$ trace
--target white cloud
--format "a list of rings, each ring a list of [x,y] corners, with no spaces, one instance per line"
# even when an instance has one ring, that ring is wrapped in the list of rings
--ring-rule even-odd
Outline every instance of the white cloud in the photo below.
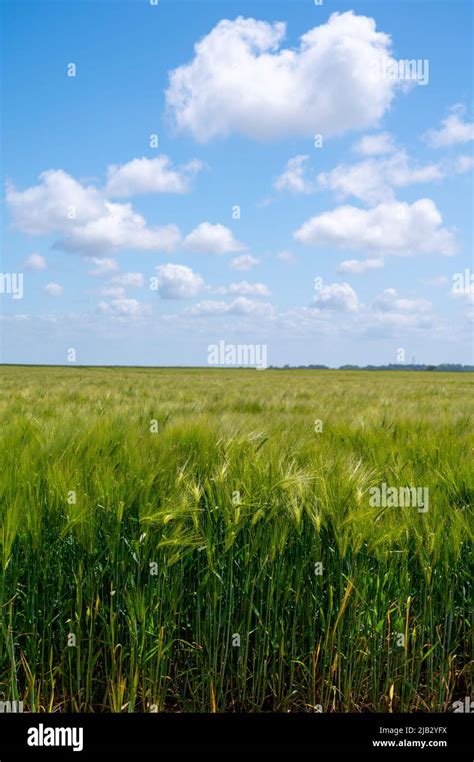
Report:
[[[306,169],[306,165],[309,160],[309,155],[298,155],[288,160],[285,171],[274,181],[274,188],[278,191],[282,191],[286,190],[295,193],[312,193],[314,190],[314,185],[305,175]]]
[[[95,265],[94,269],[89,271],[89,275],[98,277],[109,274],[114,271],[118,270],[118,264],[116,260],[112,258],[107,258],[93,257],[87,256],[89,257],[85,257],[85,261],[89,262]]]
[[[452,231],[442,227],[442,218],[432,199],[421,199],[411,204],[400,202],[383,203],[372,209],[365,210],[350,206],[342,206],[309,219],[294,234],[294,238],[302,244],[316,246],[327,245],[345,249],[362,249],[372,253],[403,256],[433,253],[453,255],[457,249]]]
[[[392,136],[389,133],[385,132],[363,136],[354,146],[353,150],[360,155],[367,156],[382,155],[392,153],[395,151],[395,147]]]
[[[228,228],[220,224],[212,224],[208,222],[202,222],[191,233],[187,235],[184,241],[184,246],[188,249],[198,253],[225,254],[245,250],[245,246],[234,238],[232,231]]]
[[[470,304],[474,304],[474,275],[470,269],[466,269],[463,273],[456,273],[452,275],[452,287],[449,295],[451,298],[465,300]]]
[[[127,287],[144,287],[144,277],[142,273],[138,272],[131,273],[125,273],[114,276],[111,280],[111,282],[120,286]]]
[[[405,152],[400,151],[387,158],[377,159],[371,159],[351,165],[340,165],[328,172],[320,173],[317,178],[320,188],[335,191],[341,199],[352,196],[370,204],[394,200],[394,187],[403,187],[417,183],[427,183],[438,180],[444,176],[444,172],[440,165],[431,163],[426,165],[419,166],[411,164]]]
[[[60,240],[55,244],[55,248],[61,248],[67,251],[96,253],[114,251],[126,248],[157,252],[162,251],[168,252],[176,248],[182,238],[176,225],[168,225],[151,228],[147,227],[145,219],[139,214],[134,213],[130,204],[118,204],[110,202],[105,202],[105,214],[97,219],[92,220],[81,226],[75,226]]]
[[[409,299],[401,298],[395,289],[391,288],[385,290],[374,299],[372,303],[373,310],[377,312],[416,313],[429,311],[432,306],[430,302],[424,299]]]
[[[231,269],[238,271],[249,271],[254,267],[259,264],[260,260],[250,255],[246,254],[234,258],[230,261],[229,265]]]
[[[402,330],[433,330],[434,318],[432,312],[432,304],[426,299],[407,299],[400,296],[394,288],[388,288],[374,298],[367,313],[364,317],[365,330],[369,333],[388,334]]]
[[[248,296],[265,297],[270,296],[270,291],[266,285],[262,283],[249,283],[246,281],[242,281],[238,283],[232,283],[227,287],[222,290],[222,293],[236,294],[244,296]]]
[[[195,57],[191,62],[172,71],[166,97],[168,114],[178,130],[190,132],[199,142],[236,132],[261,140],[294,134],[312,138],[316,130],[325,137],[375,125],[389,108],[397,85],[393,79],[373,76],[374,69],[396,63],[390,55],[391,42],[389,35],[376,31],[375,20],[349,12],[333,13],[327,22],[310,30],[302,36],[298,48],[281,48],[287,28],[283,22],[270,23],[240,16],[234,20],[223,20],[195,45]]]
[[[93,186],[84,187],[62,170],[50,170],[40,174],[40,184],[18,192],[11,184],[7,184],[6,199],[14,226],[26,233],[37,234],[60,233],[63,237],[55,243],[53,247],[93,255],[102,255],[108,252],[125,248],[135,248],[150,251],[168,251],[176,247],[181,238],[179,230],[175,225],[149,228],[141,215],[134,212],[130,204],[111,203]]]
[[[173,168],[172,163],[165,154],[151,159],[144,157],[135,159],[123,165],[112,165],[108,166],[106,192],[109,197],[129,197],[137,194],[156,193],[187,193],[190,189],[192,180],[196,173],[202,169],[203,165],[200,161],[195,160],[181,167]]]
[[[268,316],[272,315],[274,311],[273,307],[270,303],[249,299],[243,296],[239,296],[230,303],[222,301],[206,300],[187,308],[186,313],[193,316],[201,316],[224,315],[228,314],[232,315],[255,316]]]
[[[141,315],[146,315],[150,313],[150,309],[149,305],[144,304],[135,299],[127,298],[119,298],[117,299],[112,299],[109,303],[105,302],[100,302],[98,308],[100,313],[121,317],[133,317]]]
[[[37,253],[33,253],[28,256],[24,263],[25,269],[30,270],[47,270],[47,263],[45,258],[41,255]]]
[[[434,148],[442,148],[457,144],[464,144],[474,139],[474,123],[463,121],[465,109],[461,104],[457,104],[451,108],[451,114],[442,121],[442,127],[438,130],[432,129],[427,131],[424,135],[424,140]]]
[[[65,289],[59,284],[54,282],[50,282],[45,286],[44,291],[50,296],[57,297],[62,295]]]
[[[371,258],[373,259],[359,260],[354,259],[350,260],[346,260],[340,263],[337,268],[337,272],[341,273],[360,274],[370,270],[383,268],[384,264],[383,259],[379,258]]]
[[[316,307],[323,309],[327,309],[339,311],[345,311],[356,312],[359,308],[359,301],[356,293],[349,284],[343,282],[341,283],[334,283],[320,288],[317,292],[313,302]]]
[[[204,282],[202,278],[199,274],[194,273],[192,269],[186,266],[167,263],[167,264],[156,267],[158,274],[158,291],[161,297],[165,299],[185,299],[195,297],[204,287]]]
[[[62,170],[48,170],[40,174],[40,183],[23,191],[17,191],[12,184],[7,183],[6,192],[6,200],[12,220],[14,226],[23,232],[31,234],[46,234],[60,230],[68,229],[75,225],[84,224],[102,215],[105,211],[104,200],[99,191],[92,186],[84,187],[77,181]]]

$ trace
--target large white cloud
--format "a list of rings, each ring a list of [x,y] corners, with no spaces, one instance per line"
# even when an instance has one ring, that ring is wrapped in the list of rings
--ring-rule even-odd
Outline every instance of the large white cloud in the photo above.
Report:
[[[195,297],[204,287],[204,282],[201,276],[187,266],[168,263],[155,268],[158,274],[158,291],[161,297],[165,299],[185,299]]]
[[[180,231],[176,225],[157,226],[153,228],[148,227],[143,216],[134,212],[130,204],[118,204],[110,202],[105,202],[105,214],[80,226],[76,225],[72,226],[65,236],[56,243],[54,247],[74,252],[105,253],[126,248],[157,252],[162,251],[169,252],[176,248],[181,239]]]
[[[446,255],[453,255],[457,249],[453,233],[442,226],[442,218],[432,199],[422,199],[411,204],[400,202],[383,203],[371,209],[366,210],[347,205],[315,216],[305,222],[293,235],[301,244],[315,246],[330,245],[348,250],[355,249],[366,250],[371,253],[403,256],[407,255],[435,253]]]
[[[231,230],[220,224],[212,224],[206,221],[198,225],[191,233],[187,235],[184,241],[184,246],[191,251],[201,253],[220,254],[224,254],[242,251],[246,249],[245,245],[236,240]]]
[[[106,192],[109,197],[129,197],[137,194],[156,193],[185,193],[189,191],[193,177],[203,166],[201,162],[195,160],[181,167],[173,168],[171,161],[165,154],[151,159],[145,157],[134,159],[126,164],[109,166],[107,172],[107,179]]]
[[[100,192],[93,186],[86,187],[62,170],[47,170],[40,175],[40,183],[23,191],[18,191],[12,184],[8,183],[6,189],[6,200],[12,220],[14,226],[23,232],[31,234],[46,234],[84,224],[101,216],[106,211],[104,199]]]
[[[62,170],[50,170],[40,174],[40,184],[19,192],[11,185],[7,185],[6,199],[14,226],[28,234],[44,234],[55,233],[61,235],[54,247],[98,257],[123,248],[141,249],[148,251],[169,251],[176,247],[182,238],[176,225],[148,227],[143,216],[134,212],[130,203],[114,203],[107,200],[103,193],[93,186],[84,186]]]
[[[236,132],[261,140],[293,134],[311,137],[318,132],[325,137],[375,125],[389,108],[397,83],[389,77],[373,77],[373,70],[395,64],[390,54],[391,42],[389,35],[377,31],[375,21],[371,18],[356,15],[352,11],[332,14],[327,22],[310,30],[301,37],[298,48],[281,47],[287,30],[284,22],[271,23],[243,17],[221,21],[195,45],[195,55],[192,61],[172,71],[166,97],[168,113],[178,130],[190,132],[199,142]]]

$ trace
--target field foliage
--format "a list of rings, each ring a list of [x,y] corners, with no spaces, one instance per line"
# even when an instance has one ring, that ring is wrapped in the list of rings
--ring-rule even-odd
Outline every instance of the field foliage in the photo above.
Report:
[[[315,711],[437,711],[472,693],[470,569],[472,482],[472,374],[195,369],[55,368],[4,367],[0,369],[0,563],[0,698],[19,699],[32,711]],[[369,489],[381,485],[429,487],[429,510],[423,514],[414,507],[374,507],[369,504]]]

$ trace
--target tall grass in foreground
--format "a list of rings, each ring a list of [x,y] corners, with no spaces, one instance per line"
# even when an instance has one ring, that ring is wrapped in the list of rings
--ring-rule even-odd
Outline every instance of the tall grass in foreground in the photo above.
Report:
[[[470,606],[470,509],[472,493],[470,420],[472,379],[469,374],[433,374],[193,370],[4,368],[0,372],[1,468],[0,694],[35,711],[280,711],[441,710],[472,691]],[[430,509],[369,507],[368,490],[380,484],[429,486]],[[314,419],[323,420],[323,433],[314,432]]]

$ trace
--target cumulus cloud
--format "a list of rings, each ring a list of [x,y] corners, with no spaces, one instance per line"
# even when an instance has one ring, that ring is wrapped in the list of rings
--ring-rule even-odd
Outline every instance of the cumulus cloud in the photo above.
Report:
[[[387,132],[366,135],[357,141],[353,147],[353,150],[357,153],[363,156],[367,156],[382,155],[392,153],[396,150],[395,147],[392,136]]]
[[[420,166],[412,163],[404,151],[400,151],[386,158],[366,160],[352,165],[340,165],[328,172],[318,173],[317,180],[320,188],[332,190],[341,198],[352,196],[370,204],[375,204],[382,201],[394,200],[395,196],[393,188],[406,186],[418,183],[426,183],[442,179],[445,172],[439,164],[432,163]]]
[[[50,296],[57,297],[62,295],[64,291],[64,287],[59,284],[54,282],[51,282],[46,285],[44,289],[45,293]]]
[[[289,191],[295,193],[310,193],[314,191],[314,184],[306,176],[306,165],[309,160],[309,155],[298,155],[289,159],[283,173],[278,176],[274,183],[274,188],[278,191]]]
[[[150,306],[142,303],[135,299],[129,298],[116,298],[118,299],[113,299],[109,302],[100,302],[98,306],[99,312],[106,315],[125,318],[130,317],[144,316],[150,314]]]
[[[177,168],[173,168],[172,163],[165,154],[151,159],[144,157],[135,159],[122,165],[112,165],[108,167],[107,176],[106,194],[110,197],[127,197],[139,194],[156,193],[175,193],[180,194],[189,192],[193,177],[204,167],[200,161],[194,160],[187,164]]]
[[[245,250],[245,245],[236,240],[231,230],[220,224],[212,224],[208,222],[202,222],[191,233],[187,235],[184,241],[184,246],[188,249],[198,253],[223,254],[231,253]]]
[[[455,104],[451,109],[451,113],[441,122],[442,126],[439,130],[433,129],[427,131],[423,136],[425,141],[434,148],[442,148],[458,144],[463,144],[474,140],[474,122],[468,122],[463,119],[465,112],[464,106],[460,104]]]
[[[421,199],[411,204],[400,202],[383,203],[371,209],[366,210],[347,205],[315,216],[306,221],[293,235],[300,244],[316,246],[335,246],[342,249],[362,249],[372,253],[403,256],[409,255],[435,253],[452,256],[457,250],[453,233],[442,226],[442,218],[432,199]]]
[[[134,212],[130,204],[118,204],[110,202],[105,202],[105,214],[80,226],[72,226],[65,236],[54,244],[54,248],[59,248],[73,252],[106,253],[128,248],[156,252],[164,251],[169,252],[176,248],[181,239],[180,231],[177,226],[173,224],[149,228],[143,216]]]
[[[348,331],[355,334],[378,336],[391,336],[398,330],[422,330],[431,329],[434,323],[431,303],[424,299],[410,299],[400,296],[394,288],[386,289],[367,304],[362,303],[353,289],[346,283],[334,283],[323,287],[318,292],[312,306],[308,308],[300,308],[293,312],[293,319],[297,321],[298,316],[306,323],[312,324],[316,321],[322,329],[332,332],[336,336]],[[353,319],[356,313],[357,319]]]
[[[186,299],[194,297],[204,288],[204,282],[202,278],[199,274],[194,273],[192,269],[186,266],[167,263],[167,264],[156,267],[158,284],[158,292],[163,299]]]
[[[260,260],[257,258],[247,254],[233,258],[230,262],[229,265],[231,269],[238,271],[249,271],[254,267],[259,264]]]
[[[375,269],[381,269],[384,265],[384,260],[381,258],[370,258],[372,259],[360,260],[353,259],[351,260],[346,260],[340,263],[337,268],[337,272],[341,273],[360,274]]]
[[[116,260],[112,258],[100,257],[96,257],[86,256],[85,261],[92,263],[95,267],[89,271],[89,275],[97,277],[107,275],[117,270],[119,266]]]
[[[27,257],[24,263],[24,268],[28,270],[35,270],[35,271],[47,269],[47,263],[45,258],[41,255],[37,253],[33,253]]]
[[[18,191],[11,183],[7,183],[6,190],[6,200],[14,227],[24,232],[35,235],[46,234],[66,229],[74,225],[81,225],[95,219],[103,214],[105,210],[103,197],[95,187],[91,186],[84,187],[79,182],[62,170],[48,170],[40,174],[40,183],[23,191]]]
[[[93,186],[84,186],[61,170],[50,170],[40,175],[40,184],[18,192],[11,184],[7,184],[6,199],[14,226],[24,232],[31,234],[59,233],[62,237],[54,243],[55,248],[97,256],[125,248],[134,248],[150,251],[171,251],[181,240],[179,229],[174,225],[149,228],[141,215],[134,212],[130,204],[111,203]]]
[[[265,302],[249,299],[243,296],[240,296],[231,302],[206,300],[187,308],[186,313],[193,316],[233,315],[250,316],[256,316],[260,317],[273,315],[274,309],[270,302]]]
[[[231,283],[229,286],[218,289],[218,293],[226,293],[235,295],[263,297],[270,296],[270,291],[266,285],[262,283],[250,283],[246,281],[242,281],[237,283]]]
[[[349,13],[333,13],[327,22],[311,29],[303,35],[298,48],[282,47],[287,27],[283,22],[270,23],[242,17],[221,21],[195,45],[195,55],[192,61],[172,71],[166,95],[167,113],[177,129],[191,133],[197,141],[205,142],[215,137],[237,132],[261,141],[293,134],[312,138],[316,129],[326,137],[375,125],[389,108],[397,85],[393,79],[373,76],[374,69],[396,63],[390,54],[391,42],[389,35],[377,31],[374,19]]]
[[[415,313],[425,312],[431,309],[431,303],[424,299],[411,299],[401,298],[395,289],[390,288],[385,290],[374,299],[372,303],[372,308],[378,312]]]
[[[356,312],[359,308],[359,301],[356,293],[349,284],[343,282],[341,283],[335,283],[323,286],[318,290],[314,299],[313,304],[320,309],[327,309],[339,311],[343,311]]]

